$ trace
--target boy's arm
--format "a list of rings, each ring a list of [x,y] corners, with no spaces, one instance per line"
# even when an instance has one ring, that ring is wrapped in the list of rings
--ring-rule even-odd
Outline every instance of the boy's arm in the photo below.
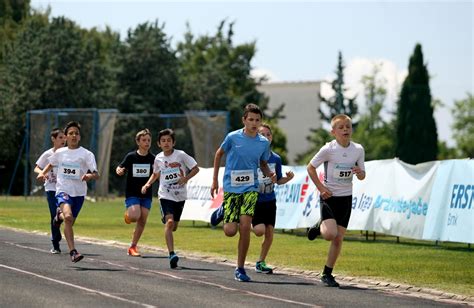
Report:
[[[359,180],[364,180],[366,175],[365,171],[360,168],[359,166],[356,166],[352,168],[352,171],[356,176]]]
[[[187,183],[190,179],[196,175],[199,171],[200,170],[198,166],[197,165],[193,167],[187,175],[183,177],[181,175],[178,181],[178,184],[183,185]]]
[[[286,177],[282,177],[276,182],[278,185],[282,185],[287,183],[288,182],[292,179],[293,179],[294,175],[295,174],[291,171],[287,171],[289,172],[286,172]]]
[[[85,181],[95,180],[99,179],[100,175],[99,175],[98,171],[92,171],[94,172],[89,172],[83,175],[82,179],[80,180]]]
[[[153,173],[148,180],[146,184],[142,186],[141,190],[142,194],[145,194],[147,190],[159,177],[160,176],[160,172],[156,173]]]
[[[218,175],[220,166],[220,162],[222,157],[225,153],[225,152],[220,146],[218,150],[217,150],[215,155],[213,167],[214,167],[213,174],[213,179],[211,187],[211,197],[214,198],[215,194],[217,197],[219,187],[218,180]]]
[[[50,162],[44,169],[40,171],[37,177],[37,179],[44,182],[48,177],[47,176],[48,172],[53,168],[53,166]]]
[[[271,171],[271,170],[268,165],[267,161],[260,160],[260,168],[263,174],[267,177],[271,178],[272,183],[276,183],[277,181],[277,177],[275,173]]]
[[[317,173],[316,169],[310,162],[307,166],[307,170],[308,174],[315,185],[319,191],[323,199],[326,199],[332,196],[332,192],[323,185],[319,179]]]
[[[125,167],[121,167],[120,165],[118,166],[117,166],[116,170],[116,174],[120,176],[123,176],[125,173],[126,169]]]
[[[34,172],[38,174],[41,172],[42,172],[42,170],[37,164],[34,169]]]

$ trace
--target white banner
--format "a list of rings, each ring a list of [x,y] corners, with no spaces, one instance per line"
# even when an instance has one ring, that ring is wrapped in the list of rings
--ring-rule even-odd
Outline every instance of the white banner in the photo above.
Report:
[[[430,210],[428,213],[423,235],[423,239],[460,242],[470,243],[474,243],[474,160],[449,160],[442,162],[438,169],[437,176],[432,191],[430,199]]]
[[[437,161],[414,165],[409,165],[397,159],[370,161],[365,163],[367,178],[361,182],[354,176],[353,183],[353,198],[352,213],[348,228],[350,230],[365,230],[418,239],[437,239],[473,243],[474,239],[474,160],[464,160]],[[295,177],[285,185],[276,185],[275,189],[277,204],[276,228],[285,229],[306,228],[311,226],[320,218],[319,193],[307,175],[306,166],[283,166],[282,170],[283,174],[291,169],[295,173]],[[219,171],[219,193],[215,199],[211,199],[210,192],[213,168],[201,168],[200,172],[188,183],[188,197],[182,216],[182,220],[196,220],[208,222],[213,211],[221,205],[223,198],[222,180],[224,168]],[[324,178],[322,166],[317,170],[320,180]]]

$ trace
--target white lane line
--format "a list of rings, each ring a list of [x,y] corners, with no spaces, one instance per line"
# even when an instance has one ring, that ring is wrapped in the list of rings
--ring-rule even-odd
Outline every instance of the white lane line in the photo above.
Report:
[[[110,298],[129,303],[145,307],[153,308],[157,306],[150,305],[135,301],[120,297],[104,292],[76,285],[66,282],[51,278],[31,272],[23,270],[18,268],[12,267],[2,264],[0,264],[0,268],[1,267],[14,271],[15,271],[36,277],[54,282],[60,284],[79,289],[84,291],[101,295]]]
[[[104,263],[113,266],[124,268],[126,268],[137,271],[148,272],[160,275],[179,280],[182,280],[202,284],[216,287],[222,289],[230,291],[243,293],[249,295],[268,299],[276,301],[299,305],[313,307],[321,307],[314,304],[307,303],[295,301],[283,298],[273,296],[269,295],[261,294],[236,288],[229,287],[214,283],[198,280],[191,278],[187,278],[164,272],[159,271],[142,269],[134,267],[127,265],[123,265],[116,263],[112,262],[88,257],[87,260],[91,261],[95,261],[99,263]],[[10,242],[6,243],[19,247],[38,251],[47,252],[43,250]]]

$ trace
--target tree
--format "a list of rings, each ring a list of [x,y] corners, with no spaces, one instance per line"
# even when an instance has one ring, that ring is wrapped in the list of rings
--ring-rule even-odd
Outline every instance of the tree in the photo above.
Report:
[[[119,107],[120,111],[126,113],[134,112],[135,113],[180,113],[185,110],[181,96],[181,88],[178,76],[178,62],[175,54],[170,45],[170,41],[164,32],[164,25],[160,26],[156,20],[153,24],[148,23],[140,24],[133,30],[129,30],[122,53],[121,60],[122,70],[118,75],[119,86],[122,90],[120,94],[121,100]]]
[[[453,116],[454,120],[453,127],[453,136],[456,141],[458,150],[459,150],[461,156],[464,157],[474,158],[474,97],[472,93],[468,93],[466,98],[455,102],[455,106],[453,109]]]
[[[19,30],[21,25],[28,17],[30,13],[30,0],[0,0],[0,66],[5,53],[7,48],[10,43],[14,41],[16,34]]]
[[[262,93],[257,90],[258,81],[250,75],[251,67],[251,61],[255,54],[255,42],[234,46],[233,41],[233,23],[229,24],[225,33],[226,21],[220,23],[214,36],[205,35],[195,38],[192,34],[189,26],[183,42],[178,44],[178,56],[180,63],[180,77],[183,88],[183,97],[189,109],[200,110],[227,110],[230,114],[230,126],[232,130],[242,127],[242,110],[247,103],[255,103],[265,110],[267,105],[267,101]]]
[[[417,44],[409,61],[408,74],[403,84],[398,103],[396,126],[396,155],[403,161],[412,164],[416,164],[437,159],[438,149],[436,124],[433,115],[433,111],[432,100],[429,83],[429,76],[427,67],[424,63],[421,44]]]
[[[334,116],[338,114],[345,114],[353,118],[357,115],[357,106],[355,101],[357,97],[347,98],[345,95],[347,88],[344,87],[344,71],[345,67],[344,65],[341,51],[339,51],[338,56],[338,62],[336,72],[336,79],[332,80],[331,86],[334,93],[333,97],[326,98],[319,94],[320,99],[321,103],[319,111],[322,120],[329,123]]]
[[[353,136],[353,140],[363,145],[365,150],[365,156],[366,160],[372,160],[392,158],[394,155],[394,144],[393,142],[395,133],[393,123],[385,123],[382,119],[381,114],[386,96],[387,91],[385,87],[386,80],[379,77],[382,64],[374,64],[371,74],[363,76],[361,81],[364,86],[364,93],[367,106],[367,112],[361,115],[360,120],[357,126],[354,130]]]
[[[347,98],[345,94],[347,90],[344,86],[344,65],[341,51],[338,52],[338,62],[336,70],[336,78],[331,83],[332,90],[334,91],[334,95],[328,98],[323,97],[319,92],[320,103],[319,110],[322,122],[330,123],[331,119],[336,115],[341,114],[345,114],[349,116],[353,119],[353,127],[358,126],[354,121],[358,109],[356,103],[356,97]],[[310,160],[323,144],[324,144],[332,139],[331,134],[324,128],[320,128],[316,129],[312,129],[310,135],[306,138],[310,145],[310,149],[304,153],[298,154],[296,157],[296,162],[300,164],[307,164]]]

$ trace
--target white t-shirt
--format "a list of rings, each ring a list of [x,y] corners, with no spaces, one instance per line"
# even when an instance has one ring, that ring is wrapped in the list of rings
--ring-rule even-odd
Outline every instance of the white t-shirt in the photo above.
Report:
[[[197,165],[197,163],[194,158],[190,156],[183,151],[174,149],[172,154],[168,156],[164,155],[164,152],[160,152],[155,158],[154,165],[154,173],[160,173],[158,196],[161,199],[165,199],[179,202],[180,201],[185,201],[187,197],[187,192],[186,185],[181,185],[177,184],[180,176],[184,177],[188,171]]]
[[[365,153],[364,149],[361,145],[351,141],[348,147],[342,147],[335,139],[333,141],[326,143],[311,160],[310,163],[315,168],[324,163],[324,183],[328,189],[332,192],[333,196],[347,196],[352,195],[352,182],[353,174],[351,170],[356,165],[365,171],[364,161],[365,157]]]
[[[65,147],[58,150],[50,156],[49,161],[53,166],[58,166],[57,174],[56,193],[64,192],[72,197],[81,196],[85,196],[87,193],[87,183],[81,180],[82,176],[88,172],[86,171],[97,172],[97,166],[94,154],[88,150],[82,147],[75,149],[70,149]]]
[[[48,179],[44,182],[45,191],[55,191],[56,189],[57,175],[57,167],[53,166],[48,175]],[[49,158],[54,152],[54,148],[51,148],[43,153],[38,159],[36,163],[36,164],[39,168],[43,169],[47,166],[49,162]]]

